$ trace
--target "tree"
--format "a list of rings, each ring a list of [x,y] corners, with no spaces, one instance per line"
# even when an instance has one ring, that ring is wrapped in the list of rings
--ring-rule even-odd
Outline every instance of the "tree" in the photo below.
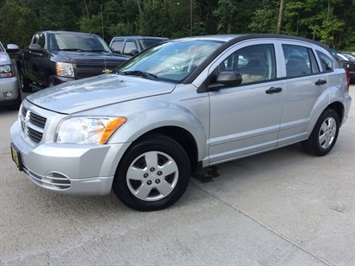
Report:
[[[0,36],[1,40],[5,43],[15,43],[22,47],[27,47],[33,34],[39,27],[38,19],[32,11],[33,10],[23,7],[11,2],[7,2],[4,6],[1,7],[0,12],[0,17],[2,18],[0,21]]]

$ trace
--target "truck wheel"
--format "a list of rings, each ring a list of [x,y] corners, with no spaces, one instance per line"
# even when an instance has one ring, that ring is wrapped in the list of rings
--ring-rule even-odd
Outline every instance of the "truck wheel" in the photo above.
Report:
[[[188,185],[191,172],[189,158],[185,151],[175,140],[163,135],[154,135],[146,138],[140,141],[131,148],[122,159],[117,169],[113,185],[113,189],[116,195],[125,205],[136,210],[143,211],[153,211],[163,209],[175,203],[184,193]]]
[[[54,80],[54,79],[53,75],[49,75],[51,76],[48,76],[47,81],[47,87],[53,87],[55,85]]]
[[[323,156],[330,152],[334,146],[336,142],[338,136],[339,130],[339,117],[337,113],[332,109],[326,109],[321,115],[318,120],[308,140],[301,143],[305,151],[311,154],[319,156]]]
[[[18,75],[19,75],[18,78],[20,89],[24,92],[32,92],[32,88],[31,88],[29,80],[25,77],[24,73],[23,68],[19,68]]]

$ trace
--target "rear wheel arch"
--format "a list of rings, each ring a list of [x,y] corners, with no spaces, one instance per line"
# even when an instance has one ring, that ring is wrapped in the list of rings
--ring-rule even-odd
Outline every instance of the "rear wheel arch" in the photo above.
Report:
[[[342,123],[344,118],[344,107],[342,103],[338,102],[335,102],[331,104],[325,109],[332,109],[338,114],[340,125],[340,127]]]

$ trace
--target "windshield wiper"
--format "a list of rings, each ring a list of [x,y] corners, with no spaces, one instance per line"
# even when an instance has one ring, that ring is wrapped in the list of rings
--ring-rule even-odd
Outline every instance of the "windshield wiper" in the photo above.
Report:
[[[77,48],[72,48],[68,49],[60,49],[60,51],[67,51],[80,52],[84,52],[84,50]]]
[[[136,70],[134,71],[127,71],[119,72],[119,74],[124,75],[130,75],[137,76],[153,80],[157,80],[159,78],[154,74],[142,71]]]
[[[97,50],[99,49],[95,50],[85,50],[85,52],[101,53],[106,53],[107,51],[100,49],[102,50]]]

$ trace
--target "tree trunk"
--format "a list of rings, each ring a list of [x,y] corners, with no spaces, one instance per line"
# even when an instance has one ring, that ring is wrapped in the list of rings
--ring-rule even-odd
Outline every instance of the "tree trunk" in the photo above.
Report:
[[[136,0],[137,6],[138,6],[139,14],[142,14],[142,10],[140,0]]]
[[[277,25],[277,34],[279,34],[281,32],[282,20],[284,5],[284,0],[280,0],[280,4],[279,13]]]

